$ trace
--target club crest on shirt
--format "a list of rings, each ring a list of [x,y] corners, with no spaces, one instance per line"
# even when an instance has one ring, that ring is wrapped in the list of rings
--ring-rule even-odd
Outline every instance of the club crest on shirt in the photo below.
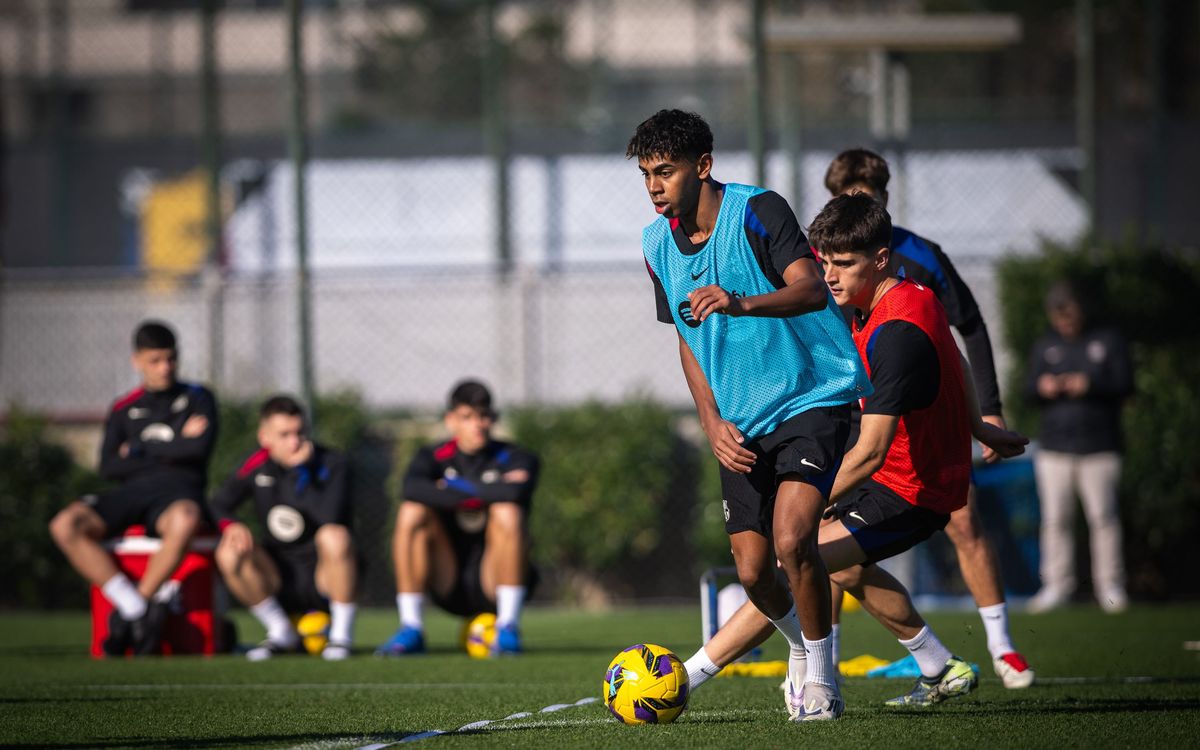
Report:
[[[189,402],[188,395],[185,393],[179,395],[172,403],[170,408],[172,413],[178,413],[187,408]]]
[[[140,433],[140,440],[145,443],[152,442],[169,442],[173,440],[175,436],[174,430],[169,425],[162,423],[153,423],[146,426]]]
[[[1103,361],[1108,353],[1104,341],[1094,340],[1088,343],[1087,350],[1087,355],[1089,360],[1094,363],[1099,363]]]
[[[275,505],[267,512],[267,527],[272,536],[278,540],[286,543],[295,541],[301,537],[305,529],[305,523],[303,517],[296,509],[285,505]]]
[[[128,412],[129,419],[143,419],[150,416],[150,409],[143,407],[131,407]]]
[[[481,474],[480,478],[483,483],[491,484],[499,480],[500,474],[498,470],[494,469],[488,469]]]
[[[456,469],[452,467],[447,467],[442,474],[445,479],[456,479],[459,475]]]
[[[255,478],[255,485],[259,487],[272,487],[275,483],[275,477],[265,474],[258,474]]]

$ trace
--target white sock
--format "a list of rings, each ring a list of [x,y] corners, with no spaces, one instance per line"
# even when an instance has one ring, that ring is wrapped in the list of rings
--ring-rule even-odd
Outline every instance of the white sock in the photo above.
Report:
[[[100,587],[107,600],[116,607],[122,619],[129,621],[139,620],[145,613],[147,609],[147,602],[127,576],[122,573],[117,573]]]
[[[782,618],[770,621],[787,641],[789,646],[788,677],[797,689],[801,689],[807,677],[807,655],[803,636],[794,603],[792,607]]]
[[[405,627],[410,627],[423,630],[423,617],[422,613],[424,594],[417,592],[402,592],[397,594],[396,598],[399,614],[400,624]]]
[[[978,608],[986,632],[988,649],[993,659],[997,659],[1006,654],[1016,651],[1011,641],[1008,625],[1007,605],[1004,601],[999,604]]]
[[[689,679],[689,694],[697,688],[719,673],[722,668],[713,663],[702,646],[690,659],[684,663]]]
[[[497,615],[496,626],[500,627],[515,624],[519,618],[526,593],[526,587],[517,585],[497,585],[496,590]]]
[[[830,636],[832,644],[831,651],[831,657],[833,666],[837,668],[840,663],[840,624],[833,624]]]
[[[899,639],[899,643],[911,653],[917,662],[923,676],[929,678],[939,675],[952,655],[927,625],[915,636],[909,640]]]
[[[268,640],[282,646],[293,646],[298,640],[298,634],[276,597],[269,596],[257,605],[250,606],[249,610],[260,623],[265,627]]]
[[[356,604],[339,602],[330,600],[331,623],[329,637],[329,642],[345,645],[352,643],[353,638],[352,633],[357,610]]]
[[[832,636],[830,635],[818,640],[804,639],[804,644],[807,654],[807,667],[806,682],[820,685],[832,689],[836,689],[835,672],[836,668],[832,661]]]

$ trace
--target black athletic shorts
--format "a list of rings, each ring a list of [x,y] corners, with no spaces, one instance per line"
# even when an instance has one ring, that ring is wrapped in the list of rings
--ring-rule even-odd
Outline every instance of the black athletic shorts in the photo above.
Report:
[[[294,545],[263,545],[268,554],[275,563],[279,571],[281,579],[281,587],[276,596],[284,610],[290,614],[300,614],[314,610],[329,611],[328,599],[318,591],[315,579],[317,564],[317,551],[315,541],[310,541]]]
[[[946,526],[950,516],[913,505],[883,485],[873,480],[868,480],[848,496],[826,511],[826,515],[840,519],[866,554],[868,563],[877,562],[897,555],[915,546]]]
[[[128,484],[95,494],[85,495],[80,499],[100,516],[105,525],[105,538],[121,537],[129,526],[143,525],[147,536],[158,536],[156,525],[160,516],[167,507],[179,500],[191,500],[204,508],[204,490],[198,484],[168,480],[149,482],[140,482]]]
[[[788,475],[799,476],[816,488],[827,498],[842,460],[849,427],[849,405],[807,410],[783,422],[773,431],[744,445],[758,456],[750,474],[735,473],[722,466],[720,471],[726,530],[730,534],[749,530],[770,537],[775,496],[781,478]]]
[[[486,612],[496,613],[496,603],[488,598],[482,587],[481,565],[484,549],[484,544],[477,544],[467,548],[458,550],[459,569],[457,578],[452,589],[443,596],[436,592],[431,592],[430,597],[434,604],[451,614],[467,617]],[[539,580],[537,569],[531,565],[525,581],[526,601],[533,595]]]

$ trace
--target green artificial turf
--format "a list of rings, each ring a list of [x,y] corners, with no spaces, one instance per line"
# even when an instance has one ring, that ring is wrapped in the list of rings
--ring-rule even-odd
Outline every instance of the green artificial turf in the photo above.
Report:
[[[952,650],[982,666],[983,679],[976,693],[931,709],[885,710],[881,701],[908,690],[910,680],[848,679],[843,690],[848,706],[842,721],[799,725],[787,723],[777,678],[721,677],[696,692],[686,713],[671,726],[626,727],[611,719],[599,702],[543,714],[541,708],[599,695],[604,669],[617,650],[640,641],[660,642],[686,659],[698,645],[699,617],[696,607],[632,608],[598,614],[532,607],[523,622],[527,654],[496,661],[472,661],[457,649],[459,620],[432,614],[428,624],[429,655],[392,660],[376,659],[368,649],[388,637],[396,622],[393,611],[364,611],[356,630],[363,653],[343,663],[326,663],[311,657],[286,657],[255,665],[238,656],[95,660],[87,658],[88,620],[82,613],[6,613],[0,624],[0,745],[60,748],[185,747],[355,748],[372,743],[393,743],[425,730],[454,730],[469,723],[529,711],[533,716],[410,743],[429,748],[511,747],[797,747],[799,743],[854,747],[1200,747],[1200,653],[1183,649],[1183,642],[1200,640],[1200,606],[1140,607],[1114,617],[1086,607],[1040,616],[1013,615],[1013,636],[1045,683],[1023,691],[1005,691],[991,670],[979,619],[975,612],[933,613],[929,622]],[[843,620],[843,657],[869,653],[891,660],[903,655],[898,645],[862,612]],[[262,631],[242,613],[237,616],[243,642],[258,640]],[[766,658],[784,657],[778,637],[767,645]]]

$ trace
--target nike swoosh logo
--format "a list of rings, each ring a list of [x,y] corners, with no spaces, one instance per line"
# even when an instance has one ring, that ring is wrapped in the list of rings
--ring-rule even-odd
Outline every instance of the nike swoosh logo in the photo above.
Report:
[[[856,511],[852,511],[847,514],[849,516],[855,518],[861,522],[861,523],[865,524],[867,523],[863,517]]]
[[[807,458],[802,458],[801,461],[802,464],[810,467],[817,470],[819,472],[824,470],[821,467],[811,462]]]
[[[691,278],[693,281],[697,280],[705,273],[706,273],[709,268],[710,267],[706,267],[696,274],[691,274]]]

